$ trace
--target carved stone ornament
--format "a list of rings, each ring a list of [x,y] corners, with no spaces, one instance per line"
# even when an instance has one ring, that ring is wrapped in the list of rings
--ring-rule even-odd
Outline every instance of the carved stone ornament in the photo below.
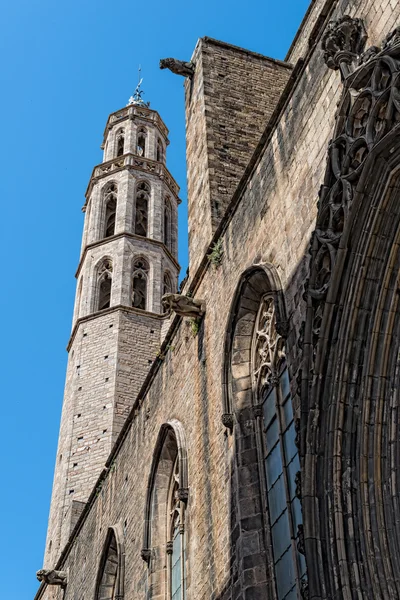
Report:
[[[285,357],[284,348],[284,340],[278,332],[276,328],[276,314],[274,298],[272,294],[266,294],[262,299],[257,317],[254,331],[255,331],[252,350],[253,380],[253,390],[259,391],[268,386],[274,386],[279,384],[279,374],[280,366]]]
[[[187,488],[179,488],[178,491],[178,496],[179,500],[187,504],[189,495],[189,489]]]
[[[159,65],[161,69],[168,69],[175,74],[180,75],[186,77],[192,78],[194,74],[194,63],[190,62],[181,61],[173,58],[168,58],[164,59],[161,59]]]
[[[366,44],[367,35],[362,20],[345,15],[337,20],[331,21],[328,25],[322,39],[322,47],[324,51],[324,58],[328,67],[335,70],[340,69],[343,78],[347,77],[351,70],[353,64],[355,64],[362,53]]]
[[[141,551],[141,558],[148,564],[149,564],[151,556],[151,550],[147,548],[143,548]]]
[[[205,314],[205,308],[204,301],[195,299],[184,295],[176,294],[164,294],[162,297],[162,304],[166,312],[174,311],[178,315],[185,317],[196,318],[194,319],[200,318]]]
[[[311,353],[308,357],[309,364],[304,365],[305,371],[312,378],[317,350],[324,313],[325,302],[328,294],[341,236],[351,208],[354,194],[367,157],[372,148],[381,141],[384,136],[400,122],[400,33],[398,28],[383,41],[384,49],[380,51],[378,47],[366,51],[361,58],[361,64],[348,78],[347,85],[339,105],[335,131],[328,150],[328,164],[324,181],[319,193],[319,207],[315,229],[311,241],[311,261],[310,274],[307,286],[308,324],[305,329],[308,333],[304,340],[304,344],[310,344]],[[325,38],[325,48],[333,49],[335,28],[331,28]],[[356,37],[355,28],[352,35],[349,22],[342,34],[346,40],[352,36]],[[361,42],[354,42],[353,50],[357,47],[359,52]],[[350,41],[342,42],[342,46],[348,46]],[[311,400],[307,406],[314,405]],[[330,34],[332,39],[328,40]]]
[[[37,571],[36,575],[38,580],[49,585],[56,585],[64,587],[67,585],[67,573],[63,571],[41,569],[41,570]]]
[[[172,554],[173,552],[173,541],[168,541],[166,545],[166,550],[167,554]]]
[[[330,524],[322,525],[328,510],[335,511],[335,536],[342,528],[352,510],[349,506],[357,496],[346,499],[345,474],[333,474],[334,466],[324,480],[324,465],[329,463],[334,452],[334,464],[344,464],[344,455],[351,466],[351,474],[361,471],[356,461],[352,462],[339,449],[348,442],[349,434],[339,443],[333,441],[326,452],[325,422],[335,431],[340,419],[324,412],[328,403],[334,405],[331,390],[338,394],[336,385],[327,381],[327,372],[333,380],[346,359],[335,357],[329,346],[339,333],[339,327],[346,328],[347,324],[341,323],[339,314],[344,302],[342,288],[353,285],[344,279],[346,258],[358,249],[357,242],[350,237],[354,233],[358,215],[363,211],[368,214],[368,206],[362,205],[373,200],[365,191],[367,178],[374,179],[375,175],[370,170],[380,147],[390,151],[386,146],[400,133],[400,32],[396,30],[387,37],[382,50],[376,47],[367,50],[360,58],[360,64],[347,76],[337,111],[335,129],[328,149],[327,164],[323,184],[320,189],[316,225],[310,248],[310,272],[306,296],[307,304],[301,367],[302,373],[300,401],[300,457],[304,464],[315,465],[315,476],[307,484],[307,495],[303,488],[304,530],[307,563],[321,567],[314,581],[310,581],[310,596],[317,599],[324,590],[324,597],[333,597],[344,579],[337,584],[330,583],[332,569],[340,570],[333,556],[336,550],[330,548],[332,540],[327,533],[334,531]],[[354,560],[349,549],[354,540],[365,539],[355,537],[341,550],[345,569]],[[324,51],[333,59],[333,41],[326,38]],[[323,565],[320,559],[321,549],[329,556]],[[381,492],[378,484],[371,479],[371,489]],[[327,498],[324,508],[320,508],[321,497],[326,494]],[[315,532],[325,527],[315,545]],[[302,591],[302,598],[308,598],[308,588]],[[350,530],[355,527],[353,519],[347,526]],[[346,347],[337,344],[344,356]],[[336,405],[342,401],[337,395],[335,399]],[[357,50],[353,49],[354,53],[360,52],[360,42]],[[349,340],[355,334],[349,331]],[[358,364],[355,359],[354,373]],[[359,420],[356,427],[362,428]],[[353,401],[357,406],[357,395]]]
[[[233,414],[231,413],[224,413],[221,418],[222,422],[222,423],[224,426],[225,427],[231,431],[233,430]]]

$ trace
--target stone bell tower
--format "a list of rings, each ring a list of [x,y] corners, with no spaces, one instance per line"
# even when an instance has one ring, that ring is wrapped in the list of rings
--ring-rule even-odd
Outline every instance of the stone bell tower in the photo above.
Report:
[[[161,298],[164,293],[176,291],[179,268],[177,261],[177,213],[179,188],[165,166],[168,130],[157,112],[143,102],[139,85],[126,107],[110,115],[106,125],[102,147],[104,151],[103,162],[94,168],[86,193],[85,220],[80,260],[76,274],[77,286],[72,332],[68,347],[69,356],[52,495],[44,566],[53,567],[73,528],[98,477],[161,344],[163,313]]]

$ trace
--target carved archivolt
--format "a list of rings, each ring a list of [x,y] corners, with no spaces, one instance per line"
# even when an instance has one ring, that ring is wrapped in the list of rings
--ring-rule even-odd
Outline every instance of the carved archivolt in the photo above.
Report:
[[[381,369],[383,381],[389,381],[390,344],[397,344],[394,328],[397,310],[389,307],[395,300],[383,299],[387,289],[395,290],[397,274],[389,270],[398,258],[393,249],[397,243],[395,232],[400,222],[398,178],[395,174],[400,164],[400,36],[398,28],[384,40],[381,48],[373,47],[363,51],[364,37],[362,23],[347,18],[330,26],[323,42],[328,66],[340,69],[345,83],[337,114],[335,131],[328,149],[328,163],[323,184],[320,191],[317,221],[311,244],[311,257],[307,296],[307,313],[304,331],[301,391],[301,452],[306,480],[302,486],[305,544],[307,563],[317,565],[314,578],[310,582],[310,598],[351,598],[355,597],[398,598],[400,589],[394,582],[400,558],[391,494],[399,494],[398,485],[389,473],[384,477],[386,456],[392,452],[384,399],[389,400],[389,387],[383,388],[378,376]],[[392,316],[383,323],[378,311],[389,311]],[[392,439],[398,437],[398,426],[392,425]],[[393,458],[393,468],[398,469],[398,459]]]

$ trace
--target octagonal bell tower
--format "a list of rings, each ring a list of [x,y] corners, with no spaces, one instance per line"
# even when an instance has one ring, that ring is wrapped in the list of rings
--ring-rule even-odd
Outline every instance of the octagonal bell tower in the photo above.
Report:
[[[80,260],[77,271],[77,288],[71,338],[68,346],[69,356],[46,546],[45,567],[53,567],[91,492],[161,344],[162,325],[165,320],[161,300],[162,294],[176,291],[179,271],[177,260],[177,213],[179,188],[166,167],[166,151],[168,144],[168,131],[159,114],[143,103],[139,86],[126,107],[110,115],[105,128],[103,143],[103,162],[94,168],[86,193],[85,220]]]

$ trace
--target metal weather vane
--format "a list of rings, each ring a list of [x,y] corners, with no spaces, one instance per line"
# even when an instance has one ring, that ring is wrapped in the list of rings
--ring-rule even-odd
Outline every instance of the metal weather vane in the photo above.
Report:
[[[141,74],[141,67],[139,64],[138,73],[138,83],[135,89],[134,93],[129,99],[127,106],[132,105],[142,106],[146,107],[150,107],[150,102],[145,102],[142,98],[142,94],[143,96],[144,92],[141,88],[142,83],[144,79],[140,76]]]

